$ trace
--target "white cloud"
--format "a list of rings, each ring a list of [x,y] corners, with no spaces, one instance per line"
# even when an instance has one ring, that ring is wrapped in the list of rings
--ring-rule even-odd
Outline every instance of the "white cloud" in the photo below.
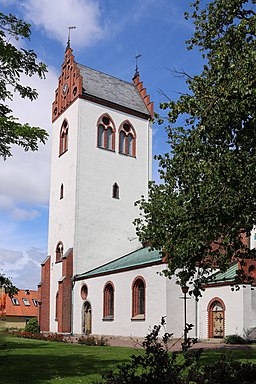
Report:
[[[1,247],[0,252],[0,265],[4,264],[2,263],[7,263],[12,264],[17,262],[22,256],[22,252],[6,249],[2,249]]]
[[[9,207],[13,214],[13,218],[25,219],[26,213],[18,209],[14,211],[14,204],[19,202],[48,205],[49,191],[50,158],[51,146],[50,137],[46,145],[40,145],[38,152],[24,152],[21,148],[13,147],[13,157],[9,158],[5,161],[0,158],[0,176],[1,180],[0,187],[0,210]],[[46,80],[41,80],[35,77],[27,78],[25,83],[38,90],[39,95],[38,99],[32,102],[30,100],[22,99],[16,94],[12,103],[9,103],[13,111],[13,116],[18,116],[20,121],[23,123],[27,122],[34,126],[39,126],[47,130],[50,135],[51,129],[51,105],[54,95],[54,91],[57,85],[57,75],[53,69],[49,68]],[[29,219],[36,215],[36,212],[30,212],[27,217]]]
[[[5,212],[7,212],[12,219],[17,220],[31,220],[39,216],[40,215],[39,211],[38,211],[34,209],[27,209],[21,208],[15,205],[14,201],[9,197],[5,195],[0,195],[0,211]]]
[[[65,47],[67,40],[68,31],[67,26],[77,26],[77,31],[72,31],[72,45],[83,47],[91,45],[105,34],[103,32],[104,28],[100,20],[101,14],[98,0],[61,0],[63,1],[43,0],[37,1],[33,0],[24,0],[22,4],[26,12],[26,19],[32,22],[39,27],[43,28],[49,37],[53,38],[61,42]]]
[[[46,256],[46,252],[40,249],[36,248],[32,248],[27,250],[28,251],[21,252],[9,249],[4,249],[0,248],[0,272],[5,274],[5,276],[11,278],[14,285],[21,289],[37,289],[37,285],[40,281],[40,263],[44,260]]]

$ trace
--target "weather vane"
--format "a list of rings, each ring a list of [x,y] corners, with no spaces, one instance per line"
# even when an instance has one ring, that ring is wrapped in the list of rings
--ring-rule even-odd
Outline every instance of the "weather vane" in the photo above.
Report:
[[[138,75],[139,74],[138,67],[138,60],[142,55],[140,54],[136,54],[135,58],[136,62],[135,75]]]
[[[70,36],[71,32],[69,32],[73,29],[76,29],[76,26],[68,26],[67,28],[69,29],[68,34],[68,38],[67,47],[70,47]]]

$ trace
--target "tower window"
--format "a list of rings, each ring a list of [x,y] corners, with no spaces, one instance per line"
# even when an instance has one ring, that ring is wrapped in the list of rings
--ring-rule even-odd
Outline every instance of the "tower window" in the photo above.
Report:
[[[136,133],[129,121],[125,121],[121,126],[119,130],[119,153],[134,157],[136,156]]]
[[[106,319],[112,320],[114,317],[114,288],[112,283],[110,282],[108,283],[107,283],[104,289],[104,303],[103,314],[103,318]]]
[[[64,193],[64,188],[63,184],[61,184],[60,191],[60,199],[63,199]]]
[[[61,242],[59,242],[56,247],[56,262],[60,262],[62,260],[63,254],[63,243]]]
[[[59,149],[59,156],[60,156],[65,152],[68,150],[68,123],[66,119],[65,118],[62,124],[60,132]]]
[[[101,116],[99,120],[98,121],[97,128],[98,132],[97,145],[100,149],[101,148],[107,149],[113,151],[115,150],[115,127],[113,122],[109,115],[105,114],[105,115]]]
[[[116,199],[119,199],[119,187],[117,183],[114,183],[112,190],[112,197]]]

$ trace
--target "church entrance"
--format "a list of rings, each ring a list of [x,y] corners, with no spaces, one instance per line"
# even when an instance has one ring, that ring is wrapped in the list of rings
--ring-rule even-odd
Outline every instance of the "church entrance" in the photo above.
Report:
[[[221,299],[216,298],[211,301],[208,306],[208,337],[211,338],[223,338],[224,336],[224,321],[225,317],[224,316],[225,306]]]
[[[82,333],[87,335],[91,334],[92,329],[91,312],[91,304],[87,301],[83,304],[82,321]]]

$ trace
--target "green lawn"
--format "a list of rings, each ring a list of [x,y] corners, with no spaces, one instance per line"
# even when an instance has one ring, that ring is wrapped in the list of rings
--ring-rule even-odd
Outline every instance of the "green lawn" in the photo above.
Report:
[[[22,383],[31,384],[44,384],[49,383],[53,384],[57,383],[74,384],[92,383],[101,378],[101,373],[113,367],[118,363],[122,363],[128,361],[131,354],[135,353],[135,349],[116,347],[98,347],[52,342],[47,342],[6,336],[4,340],[1,335],[0,346],[0,384],[18,384]]]
[[[116,347],[97,347],[81,345],[40,341],[6,336],[0,335],[0,384],[44,384],[49,383],[53,384],[60,383],[66,384],[91,383],[101,380],[101,373],[109,369],[113,369],[119,363],[127,362],[131,354],[136,353],[136,349]],[[225,354],[229,355],[234,359],[244,361],[256,362],[256,346],[251,346],[251,349],[243,350],[226,351]],[[202,363],[206,362],[215,361],[219,356],[223,355],[223,351],[207,351],[202,354],[201,359]]]

